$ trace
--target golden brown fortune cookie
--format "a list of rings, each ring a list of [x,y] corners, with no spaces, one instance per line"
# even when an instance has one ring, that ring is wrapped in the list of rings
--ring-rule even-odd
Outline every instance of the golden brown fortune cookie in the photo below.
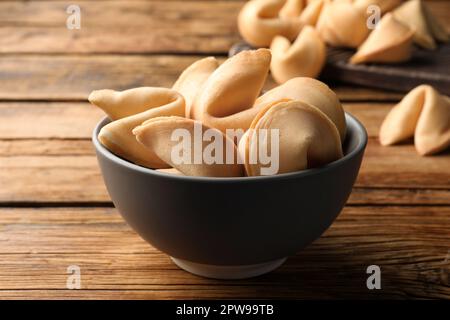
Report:
[[[278,83],[283,83],[295,77],[310,77],[314,78],[318,76],[324,66],[326,58],[326,48],[324,43],[314,28],[310,26],[305,26],[295,41],[292,45],[288,39],[281,36],[275,37],[271,44],[272,58],[270,70],[274,80]]]
[[[146,90],[139,90],[133,91],[133,95],[137,95],[133,99],[129,98],[124,100],[140,101],[143,105],[135,104],[142,108],[135,108],[133,111],[144,109],[145,111],[116,120],[104,126],[100,131],[98,137],[100,141],[108,150],[121,157],[140,165],[151,168],[167,168],[167,164],[160,159],[152,152],[137,142],[132,132],[135,127],[152,118],[162,116],[184,116],[185,112],[185,102],[183,97],[177,92],[171,89],[161,88],[146,88]],[[114,105],[122,110],[127,108],[128,104],[118,104]],[[109,113],[116,108],[110,106],[107,108]],[[138,97],[139,93],[145,92],[144,96]],[[128,114],[124,110],[123,114]],[[113,114],[119,114],[117,111]],[[145,105],[145,108],[141,107]]]
[[[255,108],[259,110],[268,105],[283,99],[289,99],[301,101],[314,106],[327,115],[336,126],[339,132],[342,142],[345,138],[346,132],[346,127],[345,114],[341,104],[336,94],[325,84],[315,79],[309,78],[302,77],[298,78],[294,78],[275,88],[267,92],[257,99],[255,103]]]
[[[367,37],[370,31],[367,26],[367,19],[365,11],[357,7],[349,1],[334,1],[332,2],[327,2],[324,6],[321,13],[316,27],[323,40],[328,44],[335,47],[340,47],[357,48]]]
[[[286,0],[251,0],[244,5],[239,14],[238,19],[238,26],[241,36],[251,45],[255,47],[268,47],[273,39],[276,35],[281,35],[293,41],[298,34],[302,26],[299,18],[289,18],[294,13],[292,8],[285,9],[283,14],[284,18],[280,17],[280,11],[286,3]]]
[[[444,42],[448,41],[449,36],[446,30],[441,26],[436,18],[432,16],[432,14],[421,0],[409,0],[400,6],[392,12],[396,19],[405,24],[415,31],[414,34],[414,42],[424,48],[432,50],[436,48],[436,44],[435,39]]]
[[[293,19],[298,18],[303,11],[306,6],[307,2],[306,0],[286,0],[283,6],[279,12],[279,17],[283,19]]]
[[[401,23],[394,18],[392,14],[388,13],[381,19],[377,26],[369,36],[365,42],[361,45],[356,53],[351,57],[350,62],[354,64],[369,62],[396,63],[407,61],[411,58],[412,53],[413,37],[414,31],[407,26]]]
[[[243,176],[244,172],[243,165],[238,163],[237,158],[237,150],[234,142],[221,132],[216,129],[208,127],[197,121],[180,117],[159,117],[148,120],[133,130],[137,140],[146,148],[156,155],[170,167],[174,168],[184,175],[191,176],[220,177],[236,177]],[[215,144],[219,142],[217,146],[212,146],[208,139],[203,139],[203,135],[208,135]],[[227,162],[227,154],[231,149],[232,155],[232,160]],[[196,140],[196,134],[200,134],[200,142],[197,146]]]
[[[209,77],[219,65],[219,62],[213,57],[208,57],[197,61],[192,64],[184,70],[175,83],[172,88],[182,94],[185,99],[186,104],[185,113],[185,118],[192,118],[191,111],[195,98],[202,89],[206,81]]]
[[[318,18],[323,3],[329,0],[285,0],[285,4],[281,9],[279,13],[279,17],[283,19],[292,19],[299,18],[304,24],[314,25]]]
[[[301,22],[303,26],[309,25],[314,26],[316,26],[318,20],[324,5],[328,0],[313,0],[308,2],[306,7],[303,10],[300,15],[300,22]]]
[[[166,88],[148,87],[140,87],[121,91],[116,91],[107,89],[101,90],[96,90],[91,93],[88,98],[89,102],[103,110],[108,115],[111,120],[116,120],[152,109],[152,113],[158,114],[161,112],[170,113],[170,114],[179,112],[180,104],[172,104],[168,102],[178,99],[174,91]]]
[[[379,135],[380,143],[386,146],[398,143],[414,136],[415,145],[416,149],[420,155],[430,155],[441,151],[447,148],[450,144],[450,98],[444,95],[440,95],[434,88],[428,85],[421,85],[409,92],[389,113],[383,122],[381,126]]]
[[[250,126],[251,122],[258,111],[253,108],[255,100],[259,95],[267,77],[270,65],[271,57],[270,50],[266,49],[253,50],[243,51],[227,60],[217,69],[213,73],[206,82],[201,93],[197,96],[193,110],[193,119],[197,120],[210,127],[216,128],[225,133],[226,129],[241,129],[245,130]]]
[[[334,124],[325,114],[315,107],[304,102],[291,100],[272,104],[261,110],[252,123],[251,127],[240,142],[239,148],[241,155],[245,160],[245,168],[248,176],[267,175],[264,170],[267,166],[258,159],[259,148],[267,148],[271,152],[278,151],[268,146],[262,147],[262,144],[272,141],[272,136],[278,132],[279,142],[279,152],[278,173],[292,172],[322,166],[343,157],[341,141],[338,130]],[[266,131],[266,136],[260,134]]]
[[[359,8],[366,12],[369,7],[374,5],[379,7],[380,8],[380,12],[383,14],[392,10],[399,6],[402,2],[402,0],[354,0],[354,5]]]

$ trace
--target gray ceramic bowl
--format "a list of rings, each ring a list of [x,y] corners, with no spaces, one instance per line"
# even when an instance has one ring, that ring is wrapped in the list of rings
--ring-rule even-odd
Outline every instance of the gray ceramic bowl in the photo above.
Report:
[[[114,204],[125,220],[138,234],[152,245],[170,256],[178,266],[192,273],[212,278],[244,278],[266,273],[281,265],[287,257],[294,254],[319,237],[331,224],[345,205],[357,176],[367,142],[367,134],[364,127],[353,116],[346,114],[348,131],[344,146],[344,157],[321,168],[272,176],[229,178],[188,177],[159,172],[136,165],[116,156],[101,145],[97,138],[99,130],[110,121],[106,118],[99,123],[93,133],[93,141],[105,183]]]

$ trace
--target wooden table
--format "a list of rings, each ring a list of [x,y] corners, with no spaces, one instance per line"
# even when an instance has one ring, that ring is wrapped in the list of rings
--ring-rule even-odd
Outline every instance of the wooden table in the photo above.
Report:
[[[103,114],[86,102],[90,90],[103,88],[124,89],[139,86],[170,86],[182,69],[200,57],[211,54],[224,56],[231,45],[239,39],[235,24],[236,15],[244,1],[80,1],[82,20],[81,30],[68,30],[65,26],[69,1],[0,1],[0,298],[178,299],[185,298],[450,298],[450,151],[434,157],[419,157],[411,144],[388,148],[381,147],[377,140],[378,128],[383,118],[402,94],[338,85],[333,86],[347,109],[365,124],[370,137],[360,175],[347,205],[337,220],[323,236],[272,273],[255,279],[239,281],[219,281],[200,278],[180,270],[164,255],[146,243],[128,227],[113,206],[103,184],[90,139],[91,130]],[[382,290],[368,290],[366,268],[374,264],[381,267]],[[81,271],[81,290],[66,289],[67,268],[72,265],[79,266]],[[431,9],[444,21],[450,22],[450,2],[430,1]]]

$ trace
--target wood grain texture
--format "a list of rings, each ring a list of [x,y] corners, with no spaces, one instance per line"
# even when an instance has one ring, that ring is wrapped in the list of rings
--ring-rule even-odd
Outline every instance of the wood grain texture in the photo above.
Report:
[[[0,141],[0,161],[4,166],[0,168],[0,180],[5,187],[0,194],[0,204],[19,205],[39,205],[43,203],[54,204],[87,204],[92,203],[101,204],[110,202],[101,178],[94,156],[94,150],[90,140],[45,139],[7,139]],[[442,189],[435,186],[430,190],[426,185],[402,187],[385,186],[379,187],[361,185],[354,188],[347,204],[352,205],[385,204],[433,205],[450,205],[450,189],[448,185]],[[20,167],[10,168],[17,159],[21,159],[20,163],[26,168],[22,170]],[[382,173],[369,174],[367,180],[377,179]],[[85,164],[77,167],[70,165],[75,160]],[[70,181],[61,176],[65,172],[72,177]],[[62,167],[54,166],[55,162],[60,163]],[[27,165],[27,161],[38,165]],[[366,167],[366,159],[362,165]],[[411,147],[408,152],[414,152]],[[377,161],[371,158],[371,162]],[[423,176],[419,175],[416,180]],[[66,163],[65,159],[70,159]]]
[[[86,102],[44,102],[0,102],[0,139],[33,139],[42,138],[47,139],[51,138],[72,139],[76,138],[81,139],[90,139],[92,131],[98,122],[105,114],[99,109]],[[374,138],[378,137],[379,128],[386,115],[394,105],[393,103],[377,103],[357,102],[343,104],[345,110],[359,119],[364,125],[368,133],[369,137]]]
[[[154,55],[148,56],[138,55],[46,55],[26,54],[28,55],[3,55],[0,61],[0,100],[78,100],[85,101],[92,90],[110,88],[108,89],[122,90],[142,86],[154,86],[171,87],[174,82],[185,68],[195,61],[203,57],[198,55]],[[356,88],[338,84],[333,86],[340,99],[344,101],[396,101],[401,98],[401,94],[364,88]],[[269,79],[266,85],[266,90],[275,86],[274,82]],[[225,58],[220,58],[221,62]]]
[[[232,44],[240,39],[236,25],[237,14],[245,1],[82,1],[77,1],[82,13],[82,24],[80,30],[67,30],[66,25],[67,16],[65,9],[72,3],[68,1],[0,1],[0,52],[5,53],[25,52],[58,53],[139,53],[183,52],[226,53]],[[447,4],[442,1],[429,1],[430,7],[438,19],[449,26],[450,15]]]
[[[101,110],[87,103],[66,103],[62,102],[54,103],[40,102],[38,103],[0,103],[0,138],[13,139],[20,139],[59,138],[70,139],[83,138],[85,139],[90,138],[92,130],[104,114]]]
[[[67,1],[1,1],[0,6],[0,40],[0,53],[19,52],[66,53],[97,53],[114,52],[118,53],[181,52],[225,52],[238,38],[236,23],[237,13],[244,2],[230,1],[215,1],[211,3],[204,1],[76,1],[81,9],[81,30],[67,30],[66,25],[66,8],[73,2]]]
[[[51,298],[72,297],[96,299],[101,298],[160,298],[164,299],[183,298],[222,298],[232,296],[236,298],[312,298],[316,297],[335,298],[355,297],[360,298],[407,298],[416,297],[441,298],[450,296],[448,249],[450,245],[450,208],[432,207],[379,207],[375,216],[371,207],[345,208],[334,224],[321,238],[289,260],[286,264],[274,272],[256,279],[223,282],[196,277],[176,268],[166,256],[144,242],[127,226],[114,209],[96,208],[78,208],[30,209],[6,208],[0,209],[0,223],[2,230],[0,237],[0,248],[2,255],[0,262],[0,294],[2,298],[13,298],[20,294],[27,298]],[[372,264],[378,264],[382,271],[382,290],[374,292],[367,290],[365,269]],[[67,275],[66,270],[69,265],[80,265],[82,278],[82,290],[65,290]]]
[[[0,111],[6,116],[0,118],[0,182],[9,187],[0,189],[0,202],[6,203],[71,202],[69,203],[106,202],[110,201],[104,186],[90,141],[91,132],[96,123],[104,114],[87,103],[69,102],[42,102],[24,103],[12,102],[0,104]],[[392,147],[381,147],[377,140],[378,129],[384,117],[391,108],[392,104],[347,103],[343,107],[363,122],[370,136],[369,143],[357,182],[355,192],[349,200],[349,204],[374,204],[385,199],[383,203],[398,204],[406,204],[410,203],[425,204],[431,203],[446,204],[450,202],[450,179],[449,152],[431,157],[419,157],[411,143]]]
[[[94,155],[71,155],[29,156],[12,156],[0,157],[0,180],[5,187],[0,189],[0,202],[82,202],[91,201],[100,202],[109,201],[101,176],[96,159]],[[446,154],[434,157],[421,157],[416,154],[413,146],[403,146],[395,148],[389,148],[381,147],[377,141],[371,139],[355,186],[366,188],[385,188],[385,193],[389,193],[389,189],[439,189],[439,193],[448,195],[450,176],[450,167],[448,166],[450,154]],[[393,196],[387,196],[385,203]],[[406,197],[405,201],[410,201]]]
[[[403,95],[392,92],[332,84],[345,108],[365,124],[370,137],[360,175],[346,207],[333,225],[322,237],[290,259],[280,269],[259,278],[239,281],[220,281],[200,278],[180,270],[163,254],[137,236],[114,209],[102,181],[90,139],[92,129],[103,114],[85,101],[91,90],[106,88],[120,90],[141,86],[170,86],[184,68],[199,58],[213,54],[223,60],[231,44],[239,39],[235,23],[236,15],[245,0],[221,0],[77,1],[82,10],[82,30],[70,31],[65,28],[67,0],[46,1],[0,1],[0,299],[53,299],[167,299],[240,298],[450,298],[450,152],[426,158],[417,156],[412,143],[384,149],[377,142],[378,129],[385,115]],[[372,264],[380,265],[382,272],[382,291],[366,290],[366,267]],[[82,275],[82,290],[66,290],[67,270],[68,265],[80,265]],[[449,1],[426,0],[440,20],[450,27]],[[265,89],[273,88],[274,82],[269,80]]]

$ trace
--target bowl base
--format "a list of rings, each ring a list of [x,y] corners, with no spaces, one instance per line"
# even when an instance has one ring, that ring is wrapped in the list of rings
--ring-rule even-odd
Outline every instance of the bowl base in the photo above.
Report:
[[[281,266],[285,262],[287,258],[278,259],[259,264],[231,266],[225,265],[212,265],[197,263],[171,257],[172,260],[177,266],[186,271],[199,276],[216,279],[244,279],[254,277],[265,274],[274,270]]]

